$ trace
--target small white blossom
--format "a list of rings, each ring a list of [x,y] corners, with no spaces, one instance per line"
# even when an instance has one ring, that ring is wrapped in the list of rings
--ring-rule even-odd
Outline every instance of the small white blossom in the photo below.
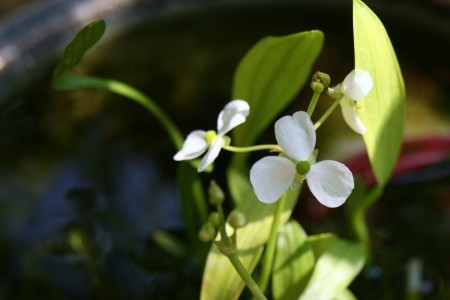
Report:
[[[295,187],[306,179],[310,190],[320,203],[328,207],[336,207],[342,205],[347,199],[354,187],[354,181],[351,171],[344,165],[338,162],[329,160],[316,162],[317,150],[314,150],[316,139],[316,135],[312,121],[307,113],[300,111],[291,116],[286,116],[278,120],[275,124],[275,133],[277,142],[285,153],[278,156],[268,156],[261,159],[254,164],[250,171],[250,179],[256,195],[261,202],[272,203],[278,200],[286,191],[290,187]]]
[[[246,118],[249,114],[250,108],[247,102],[243,100],[234,100],[229,102],[219,114],[217,122],[217,132],[213,131],[195,130],[188,135],[183,145],[181,150],[177,152],[173,158],[177,161],[188,160],[196,158],[206,152],[198,167],[198,172],[202,172],[217,158],[224,143],[229,143],[229,137],[225,135],[227,133],[235,127],[245,122]]]
[[[331,90],[335,93],[339,93],[342,94],[340,104],[344,119],[351,129],[360,134],[364,134],[366,132],[366,128],[360,119],[357,113],[357,102],[368,95],[373,86],[373,82],[369,72],[361,69],[355,69],[349,73],[341,84]]]

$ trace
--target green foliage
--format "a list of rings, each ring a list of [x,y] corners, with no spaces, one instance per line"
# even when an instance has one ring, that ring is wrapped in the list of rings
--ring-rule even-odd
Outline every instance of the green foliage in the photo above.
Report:
[[[366,258],[366,249],[362,243],[349,242],[329,236],[315,240],[316,248],[321,250],[320,256],[316,256],[316,265],[309,281],[305,289],[299,299],[332,299],[346,296],[350,297],[349,292],[345,290],[359,273],[364,265]],[[323,245],[319,245],[322,241]]]
[[[234,142],[240,146],[247,146],[253,144],[262,131],[268,127],[301,89],[310,77],[313,64],[321,51],[324,37],[321,31],[308,31],[281,37],[269,37],[261,40],[244,56],[237,69],[234,77],[233,94],[233,99],[245,99],[251,107],[251,112],[245,123],[234,131]]]
[[[269,236],[276,205],[268,205],[260,202],[256,197],[247,178],[240,186],[243,187],[241,196],[245,199],[236,208],[245,215],[248,223],[244,228],[237,230],[237,246],[239,257],[247,270],[252,273],[258,262],[262,253],[263,247]],[[201,293],[201,299],[206,300],[212,299],[217,300],[221,299],[225,300],[238,299],[245,285],[241,278],[234,269],[227,257],[220,253],[216,246],[212,246],[208,256],[204,272]],[[281,224],[284,224],[288,219],[297,200],[300,189],[288,191],[281,219]],[[232,232],[230,227],[227,232]]]
[[[315,261],[315,257],[307,236],[303,229],[298,222],[291,220],[283,227],[279,231],[275,258],[272,279],[272,291],[274,299],[286,300],[297,299],[305,287],[314,267]]]
[[[61,60],[57,66],[54,72],[54,78],[56,78],[65,72],[70,70],[80,63],[86,51],[96,44],[102,37],[106,29],[106,24],[104,20],[100,19],[93,22],[89,24],[79,31],[75,37],[66,47],[63,56]]]
[[[363,137],[367,149],[371,164],[379,185],[384,185],[389,178],[396,163],[402,142],[405,114],[405,90],[402,76],[395,53],[387,33],[383,25],[376,15],[363,3],[359,0],[353,0],[353,18],[355,61],[355,67],[369,71],[374,81],[374,87],[367,97],[358,102],[360,117],[367,130]]]

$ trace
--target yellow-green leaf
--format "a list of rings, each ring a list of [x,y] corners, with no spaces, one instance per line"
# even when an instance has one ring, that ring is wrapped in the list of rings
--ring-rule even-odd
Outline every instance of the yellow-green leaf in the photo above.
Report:
[[[353,22],[355,57],[355,68],[363,69],[369,71],[373,79],[374,86],[368,96],[362,100],[358,101],[359,108],[358,113],[367,130],[363,136],[373,170],[379,185],[384,185],[388,180],[396,163],[402,142],[405,114],[405,94],[404,83],[396,55],[384,26],[375,14],[360,0],[353,0]]]
[[[245,99],[250,105],[251,112],[245,123],[241,125],[234,132],[234,142],[241,147],[253,144],[262,131],[270,125],[278,115],[289,103],[300,90],[309,78],[313,64],[321,51],[323,43],[323,33],[316,30],[279,37],[267,37],[256,44],[245,56],[240,63],[235,74],[233,86],[233,98]]]
[[[297,299],[306,285],[314,267],[315,261],[314,254],[307,240],[307,236],[303,229],[298,222],[291,220],[284,227],[280,228],[278,235],[276,253],[274,263],[272,279],[272,293],[274,299],[286,300]]]
[[[329,247],[317,259],[316,265],[307,286],[299,299],[331,299],[341,296],[348,286],[359,273],[364,265],[366,258],[366,249],[362,243],[350,242],[339,239],[334,239]]]
[[[247,188],[241,190],[244,194],[241,195],[245,201],[241,201],[237,208],[241,212],[246,216],[248,223],[245,227],[237,231],[237,247],[239,252],[239,256],[243,264],[250,273],[252,273],[258,262],[262,254],[263,246],[268,239],[271,227],[276,204],[265,204],[258,201],[249,182],[247,180]],[[201,290],[201,300],[229,300],[238,299],[244,288],[245,284],[232,266],[227,257],[220,253],[214,245],[209,252],[204,272]],[[281,218],[281,226],[287,221],[297,200],[300,189],[287,191],[285,204]]]

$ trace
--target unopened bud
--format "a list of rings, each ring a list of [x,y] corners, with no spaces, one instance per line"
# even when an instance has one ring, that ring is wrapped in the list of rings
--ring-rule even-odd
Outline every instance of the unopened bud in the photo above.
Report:
[[[209,200],[212,205],[216,205],[221,203],[224,201],[225,197],[223,190],[220,187],[213,179],[210,184],[208,192],[209,192]]]
[[[315,81],[311,82],[311,87],[314,93],[322,93],[324,89],[324,85],[323,84],[319,82],[313,82]]]
[[[216,235],[216,230],[214,226],[210,222],[206,222],[201,228],[198,234],[199,239],[204,242],[206,242],[210,241],[214,239]]]
[[[328,87],[331,81],[331,79],[329,75],[325,73],[318,71],[320,72],[316,72],[312,77],[312,82],[317,82],[322,84],[324,89]]]
[[[235,229],[238,229],[243,227],[247,224],[245,215],[241,212],[237,210],[232,210],[227,219],[227,221],[230,225],[232,227]]]
[[[209,223],[210,221],[212,225],[217,227],[218,226],[221,224],[221,218],[218,212],[212,212],[209,217]]]

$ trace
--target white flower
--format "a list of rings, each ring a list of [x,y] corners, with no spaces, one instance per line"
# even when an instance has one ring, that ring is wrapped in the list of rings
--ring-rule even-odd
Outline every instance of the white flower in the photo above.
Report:
[[[219,114],[217,124],[217,133],[211,129],[210,131],[196,130],[192,131],[187,137],[183,145],[181,150],[177,152],[173,158],[177,161],[188,160],[196,158],[206,152],[198,167],[198,172],[204,171],[217,157],[224,143],[229,143],[229,137],[225,135],[227,133],[232,129],[245,121],[249,113],[250,108],[247,102],[243,100],[234,100],[229,102]]]
[[[275,124],[275,130],[276,140],[285,153],[280,156],[268,156],[261,159],[254,164],[250,171],[250,179],[256,195],[261,202],[272,203],[278,200],[286,191],[290,187],[294,187],[306,179],[310,190],[320,203],[328,207],[336,207],[342,205],[350,194],[354,186],[354,182],[352,174],[346,166],[338,162],[327,160],[316,163],[317,150],[315,150],[316,136],[313,123],[307,113],[300,111],[291,116],[286,116],[278,120]]]
[[[373,82],[369,72],[361,69],[355,69],[349,73],[341,84],[334,88],[337,92],[341,92],[343,96],[340,102],[342,112],[344,119],[351,129],[360,134],[364,134],[366,130],[357,113],[357,106],[356,102],[362,99],[368,95],[373,86]]]

